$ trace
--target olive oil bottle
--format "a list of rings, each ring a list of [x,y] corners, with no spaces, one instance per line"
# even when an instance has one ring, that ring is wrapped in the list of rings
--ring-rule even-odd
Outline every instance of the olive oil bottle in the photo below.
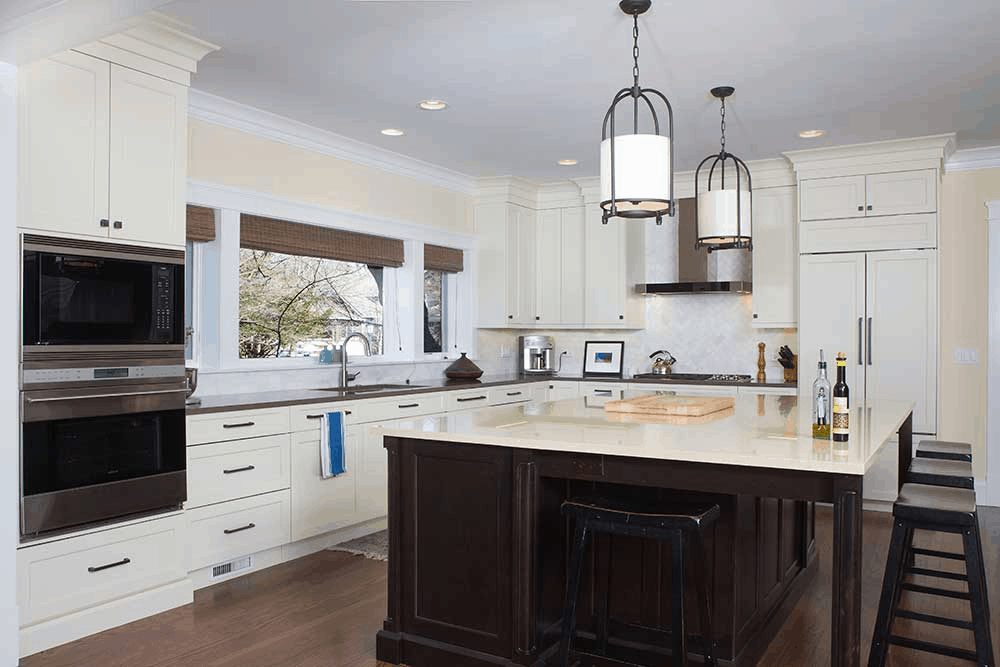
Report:
[[[849,432],[849,389],[846,382],[846,356],[845,352],[839,352],[836,360],[837,368],[837,381],[833,388],[833,418],[832,429],[834,442],[847,442]]]

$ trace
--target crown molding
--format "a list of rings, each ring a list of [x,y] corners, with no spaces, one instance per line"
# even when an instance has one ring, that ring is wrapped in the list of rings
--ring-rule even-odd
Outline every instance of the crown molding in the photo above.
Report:
[[[195,89],[190,89],[188,117],[198,120],[248,133],[262,138],[400,175],[463,194],[474,195],[476,190],[474,177],[418,160],[275,114]]]
[[[189,178],[186,187],[186,201],[191,204],[218,209],[226,209],[301,223],[380,235],[396,239],[409,240],[465,249],[474,249],[478,243],[478,236],[349,210],[312,204],[242,188]]]
[[[941,169],[944,162],[955,151],[955,133],[949,133],[931,136],[789,151],[782,153],[790,160],[798,179],[841,176],[884,170],[900,170],[933,168]]]
[[[958,150],[944,163],[945,173],[953,173],[983,169],[1000,168],[1000,146],[992,146],[978,148]]]
[[[474,196],[475,204],[486,204],[509,203],[532,209],[536,208],[538,196],[538,184],[530,180],[514,176],[477,178]]]

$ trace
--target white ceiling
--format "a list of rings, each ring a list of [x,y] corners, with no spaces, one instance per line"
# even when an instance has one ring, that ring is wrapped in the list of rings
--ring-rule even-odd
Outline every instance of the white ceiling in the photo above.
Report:
[[[195,88],[472,176],[516,175],[541,180],[597,175],[601,122],[615,92],[631,84],[632,18],[621,13],[615,0],[175,0],[159,9],[192,25],[196,35],[223,47],[203,60],[192,83]],[[693,169],[700,159],[719,149],[719,106],[708,90],[727,83],[737,89],[727,104],[727,147],[745,160],[778,157],[783,150],[957,132],[959,149],[1000,144],[1000,15],[995,0],[737,0],[698,2],[654,0],[651,10],[640,18],[640,84],[664,92],[674,108],[677,169]],[[451,106],[441,113],[418,110],[418,100],[444,98]],[[800,139],[799,130],[824,128],[828,135],[818,140]],[[379,130],[388,126],[405,129],[404,137],[384,137]],[[558,167],[559,158],[578,158],[577,167]]]

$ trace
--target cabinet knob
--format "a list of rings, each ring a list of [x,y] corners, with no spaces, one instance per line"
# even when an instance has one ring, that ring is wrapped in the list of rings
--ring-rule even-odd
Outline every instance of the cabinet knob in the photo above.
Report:
[[[98,222],[102,228],[106,228],[109,227],[109,223],[110,224],[108,219],[102,219]]]
[[[122,229],[123,225],[123,221],[117,220],[119,221],[114,221],[113,226],[114,229]]]
[[[513,315],[508,315],[508,319],[513,319]]]
[[[622,320],[624,319],[624,315],[619,315],[619,319]]]
[[[758,314],[757,313],[753,313],[753,318],[756,319],[758,318]]]
[[[872,205],[867,205],[867,211],[872,211]]]
[[[535,320],[537,321],[540,320],[540,316],[535,316]]]
[[[864,207],[861,205],[859,205],[857,210],[859,211],[859,212],[864,210]]]

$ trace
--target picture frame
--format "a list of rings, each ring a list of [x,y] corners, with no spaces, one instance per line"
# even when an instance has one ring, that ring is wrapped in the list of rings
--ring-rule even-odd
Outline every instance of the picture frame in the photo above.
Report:
[[[624,341],[585,341],[583,377],[614,377],[621,378],[623,371]]]

